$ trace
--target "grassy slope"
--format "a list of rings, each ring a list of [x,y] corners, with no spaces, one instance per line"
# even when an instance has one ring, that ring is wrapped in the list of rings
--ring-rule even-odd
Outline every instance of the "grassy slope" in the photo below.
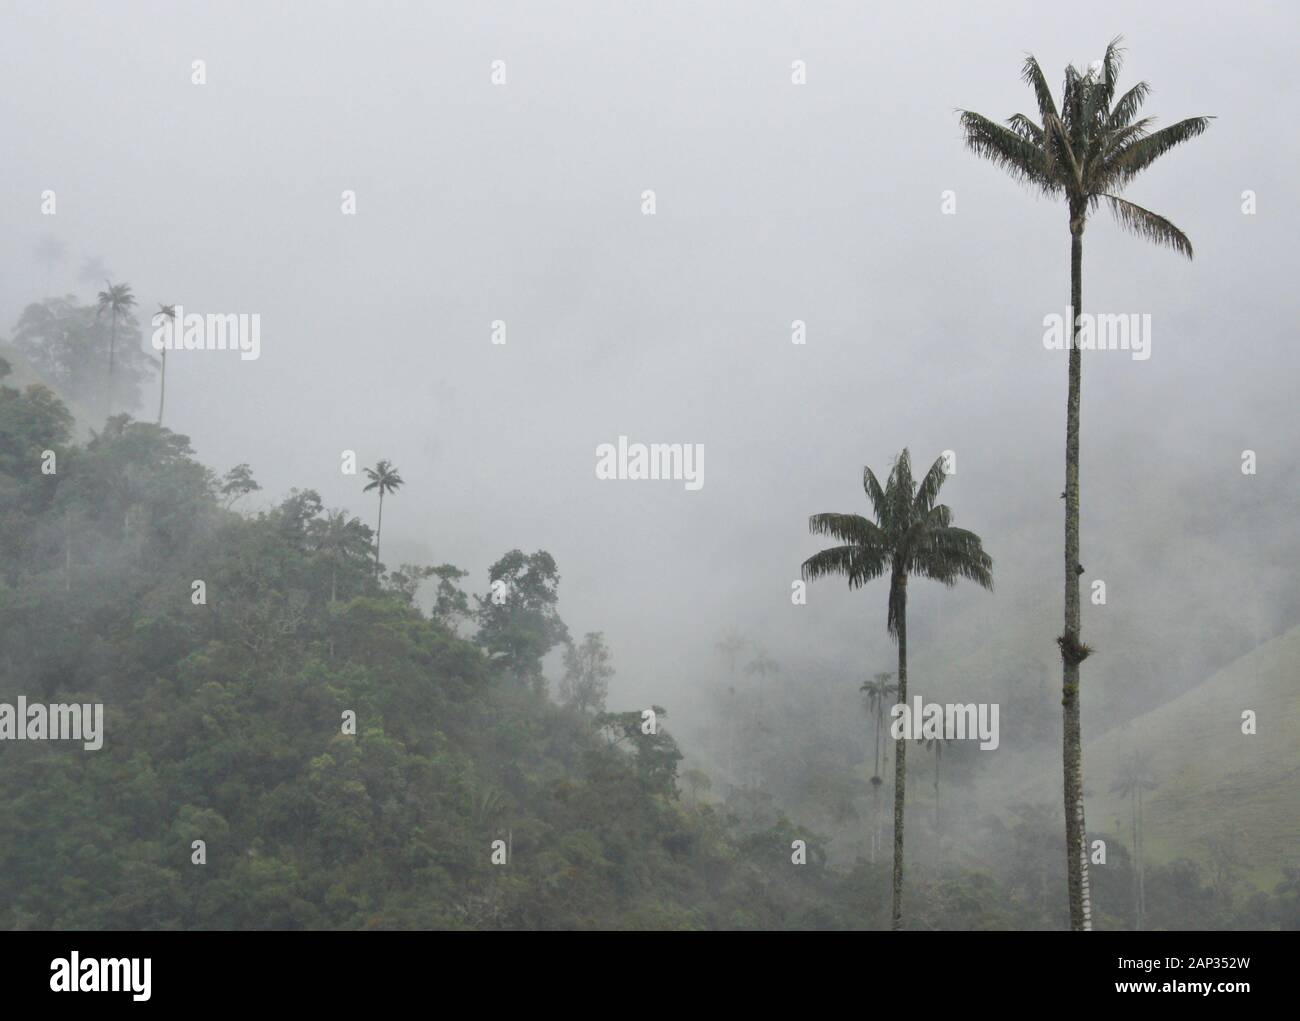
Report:
[[[1206,837],[1232,833],[1243,853],[1243,879],[1268,890],[1281,878],[1281,868],[1300,859],[1300,812],[1296,804],[1300,786],[1300,712],[1300,627],[1296,627],[1230,664],[1187,693],[1103,735],[1085,747],[1086,807],[1089,830],[1118,832],[1127,844],[1131,811],[1127,802],[1109,793],[1121,763],[1138,746],[1149,754],[1158,789],[1144,795],[1146,858],[1153,864],[1184,857],[1207,864]],[[1243,736],[1241,714],[1249,708],[1257,714],[1257,735]]]

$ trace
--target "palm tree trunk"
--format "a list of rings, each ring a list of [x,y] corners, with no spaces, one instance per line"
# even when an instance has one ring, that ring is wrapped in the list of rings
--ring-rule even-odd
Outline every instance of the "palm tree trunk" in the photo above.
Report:
[[[874,769],[872,778],[873,800],[873,814],[871,844],[871,863],[875,865],[880,838],[880,822],[879,799],[881,782],[880,761],[880,735],[882,723],[883,699],[883,694],[876,704]]]
[[[939,834],[941,818],[940,813],[940,777],[941,751],[942,745],[936,741],[935,748],[936,757],[935,766],[934,788],[935,794],[935,816],[936,838],[936,847],[939,843]]]
[[[166,352],[165,347],[161,353],[161,373],[160,398],[157,425],[162,426],[165,397]]]
[[[1142,801],[1142,793],[1140,785],[1137,794],[1137,823],[1136,832],[1138,899],[1138,929],[1144,928],[1145,918],[1144,850],[1144,839]]]
[[[1138,875],[1138,864],[1139,856],[1137,811],[1138,813],[1137,791],[1133,791],[1131,806],[1131,840],[1133,864],[1133,882],[1132,891],[1134,899],[1134,926],[1136,930],[1141,930],[1142,926],[1141,915],[1141,896]]]
[[[905,735],[895,741],[894,854],[893,859],[891,928],[898,931],[902,929],[902,903],[904,831],[904,814],[907,736]],[[907,702],[906,621],[906,591],[904,587],[902,594],[897,626],[898,656],[898,693],[899,703],[905,706]]]
[[[375,566],[378,577],[380,560],[379,562],[380,543],[382,528],[382,515],[383,491],[381,486],[379,493],[379,509],[376,533]]]
[[[109,376],[108,383],[108,416],[112,415],[114,399],[114,371],[117,312],[115,307],[112,318],[110,341]]]
[[[1090,896],[1082,787],[1082,748],[1079,696],[1079,666],[1084,654],[1080,644],[1079,521],[1080,486],[1079,469],[1081,354],[1078,343],[1081,308],[1081,279],[1083,211],[1071,211],[1071,304],[1074,321],[1069,356],[1066,441],[1065,526],[1065,583],[1064,630],[1061,641],[1063,668],[1063,784],[1070,925],[1073,931],[1091,930]]]

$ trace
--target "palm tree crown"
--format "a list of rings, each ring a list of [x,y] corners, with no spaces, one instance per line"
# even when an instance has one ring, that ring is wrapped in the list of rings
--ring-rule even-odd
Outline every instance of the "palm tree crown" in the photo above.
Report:
[[[110,312],[116,316],[127,314],[137,304],[130,285],[125,283],[116,285],[106,281],[106,290],[99,291],[97,303],[99,314]]]
[[[1006,120],[1006,127],[970,110],[960,112],[967,148],[1007,170],[1014,178],[1050,196],[1064,195],[1068,201],[1072,228],[1081,233],[1088,215],[1104,200],[1122,227],[1139,236],[1192,257],[1192,245],[1186,235],[1166,218],[1118,196],[1131,180],[1174,147],[1203,133],[1213,118],[1205,116],[1188,118],[1153,132],[1153,118],[1137,115],[1151,88],[1142,80],[1116,99],[1117,81],[1124,54],[1118,37],[1107,46],[1104,57],[1085,72],[1067,66],[1059,111],[1041,68],[1033,56],[1026,57],[1021,76],[1035,94],[1039,119],[1018,113]]]
[[[981,540],[975,533],[953,526],[951,509],[935,501],[946,477],[943,459],[938,458],[918,485],[913,479],[909,452],[905,448],[895,461],[884,488],[869,467],[864,468],[863,483],[875,517],[875,523],[858,514],[822,513],[810,517],[810,532],[838,539],[840,545],[827,548],[806,560],[801,571],[805,579],[812,580],[829,575],[845,575],[851,590],[888,572],[891,580],[887,619],[888,633],[896,639],[900,617],[905,603],[907,578],[911,575],[929,578],[951,587],[961,578],[971,579],[986,589],[992,589],[991,559],[983,550]]]
[[[405,483],[389,460],[380,460],[373,469],[368,467],[364,469],[366,475],[371,481],[364,487],[363,492],[378,489],[381,497],[386,493],[394,492]]]

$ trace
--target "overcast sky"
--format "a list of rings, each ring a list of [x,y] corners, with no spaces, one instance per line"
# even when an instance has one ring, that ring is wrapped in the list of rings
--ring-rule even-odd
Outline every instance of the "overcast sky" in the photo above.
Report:
[[[1192,236],[1194,263],[1123,234],[1102,210],[1085,234],[1084,308],[1152,315],[1151,359],[1106,351],[1084,362],[1082,559],[1091,574],[1121,579],[1106,613],[1171,631],[1190,589],[1208,618],[1276,559],[1271,549],[1295,532],[1297,134],[1285,126],[1295,98],[1296,7],[1282,4],[998,4],[720,3],[4,3],[0,55],[0,335],[46,287],[31,249],[50,234],[70,249],[51,289],[91,297],[100,284],[77,279],[83,260],[97,256],[151,308],[177,302],[188,311],[260,313],[262,357],[183,351],[168,360],[168,421],[217,472],[249,461],[270,504],[296,485],[374,521],[375,502],[339,470],[341,450],[394,461],[408,484],[385,505],[384,561],[457,562],[481,593],[489,564],[509,548],[550,550],[562,569],[562,614],[574,632],[606,631],[620,672],[612,702],[671,701],[727,625],[758,637],[785,662],[842,662],[847,680],[892,656],[884,636],[884,588],[851,594],[828,580],[812,587],[808,606],[791,606],[789,586],[819,542],[806,533],[810,512],[864,509],[861,466],[883,473],[904,444],[923,465],[952,448],[959,469],[943,491],[960,524],[980,532],[997,562],[999,591],[943,594],[944,605],[996,629],[1022,608],[1044,606],[1043,652],[1059,624],[1065,355],[1042,348],[1043,318],[1069,301],[1067,213],[963,150],[955,110],[967,107],[999,119],[1034,107],[1018,70],[1032,50],[1058,89],[1064,64],[1095,61],[1116,33],[1129,47],[1122,87],[1143,77],[1155,87],[1146,109],[1165,123],[1198,113],[1218,116],[1208,134],[1174,151],[1128,190]],[[704,444],[704,483],[596,480],[595,447],[623,435],[635,442]],[[1242,541],[1240,451],[1261,455],[1250,541]],[[1207,560],[1175,585],[1167,572],[1194,549]],[[1206,503],[1180,512],[1172,529],[1163,519],[1174,496]],[[57,216],[41,216],[40,194],[57,192]],[[807,322],[807,344],[790,343],[794,319]],[[356,191],[356,216],[340,213],[343,191]],[[507,322],[507,343],[491,344],[492,321]],[[191,84],[193,60],[206,61],[206,85]],[[791,83],[793,61],[805,61],[807,85]],[[1242,214],[1244,190],[1257,193],[1257,214]],[[644,190],[655,191],[656,215],[642,215]],[[955,191],[956,215],[942,214],[943,191]],[[505,61],[506,85],[490,81],[495,60]],[[1084,630],[1109,626],[1089,608]]]

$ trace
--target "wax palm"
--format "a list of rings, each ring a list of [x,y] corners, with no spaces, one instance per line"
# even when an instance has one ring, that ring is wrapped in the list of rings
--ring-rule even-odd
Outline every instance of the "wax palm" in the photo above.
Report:
[[[161,426],[163,418],[165,395],[166,369],[167,345],[161,347],[160,397],[157,424]],[[166,305],[159,303],[159,310],[153,317],[155,321],[161,318],[169,320],[174,324],[176,319],[175,305]]]
[[[373,469],[365,468],[365,472],[370,481],[362,490],[366,492],[377,489],[379,497],[379,508],[375,547],[375,569],[378,574],[379,566],[380,542],[382,526],[382,507],[385,493],[394,492],[405,483],[389,460],[380,460]]]
[[[802,564],[803,578],[810,580],[832,575],[844,576],[852,590],[887,574],[890,579],[886,630],[898,645],[898,698],[904,704],[907,698],[906,606],[908,578],[913,575],[933,579],[951,587],[962,577],[992,589],[991,561],[976,533],[953,527],[950,508],[936,502],[945,477],[943,458],[936,460],[919,484],[913,479],[909,451],[905,448],[895,461],[884,488],[869,468],[864,468],[863,485],[873,509],[875,523],[857,514],[825,513],[810,517],[810,532],[838,539],[839,544],[815,554]],[[892,928],[902,927],[903,836],[906,751],[904,739],[896,739]]]
[[[873,817],[875,824],[872,840],[872,861],[874,864],[876,851],[880,841],[879,795],[882,783],[881,770],[880,739],[883,728],[885,711],[886,706],[893,704],[893,699],[897,692],[897,686],[891,682],[893,677],[892,672],[877,672],[873,679],[863,683],[861,690],[866,694],[869,709],[875,721],[874,736],[875,749],[873,774],[870,780],[873,794]]]
[[[860,690],[866,694],[869,707],[876,724],[875,729],[875,765],[872,780],[873,785],[878,785],[880,781],[880,735],[883,728],[885,706],[892,704],[893,697],[897,692],[897,686],[891,682],[893,677],[892,672],[879,672],[874,675],[874,679],[863,683]]]
[[[118,319],[128,317],[137,303],[129,284],[116,284],[106,281],[106,289],[98,293],[98,307],[97,316],[110,311],[112,321],[110,337],[108,399],[108,413],[112,415],[116,335]]]
[[[1134,752],[1121,766],[1117,780],[1111,785],[1110,792],[1118,795],[1122,799],[1131,799],[1131,844],[1133,848],[1135,921],[1136,928],[1142,929],[1145,911],[1145,891],[1144,887],[1142,809],[1143,792],[1156,789],[1157,785],[1151,767],[1149,754],[1140,750]]]
[[[935,795],[935,816],[936,838],[937,843],[940,826],[940,769],[943,744],[943,740],[939,738],[920,738],[917,742],[927,750],[932,751],[935,756],[935,769],[933,786]]]
[[[1083,807],[1082,750],[1078,688],[1079,666],[1091,651],[1080,639],[1079,558],[1079,452],[1081,356],[1077,335],[1080,327],[1082,238],[1089,214],[1105,201],[1123,229],[1192,258],[1192,246],[1186,235],[1167,219],[1119,195],[1134,178],[1172,148],[1205,132],[1212,117],[1193,117],[1154,131],[1152,118],[1137,115],[1151,88],[1141,81],[1116,99],[1118,75],[1123,56],[1118,37],[1108,45],[1104,57],[1086,72],[1067,66],[1059,112],[1040,66],[1032,56],[1025,58],[1021,76],[1034,92],[1039,119],[1016,113],[1003,126],[968,110],[959,115],[968,149],[1004,168],[1015,179],[1047,195],[1066,199],[1071,237],[1071,306],[1074,323],[1068,362],[1065,492],[1065,588],[1064,629],[1058,640],[1063,662],[1063,788],[1066,825],[1067,880],[1072,930],[1091,929]]]

